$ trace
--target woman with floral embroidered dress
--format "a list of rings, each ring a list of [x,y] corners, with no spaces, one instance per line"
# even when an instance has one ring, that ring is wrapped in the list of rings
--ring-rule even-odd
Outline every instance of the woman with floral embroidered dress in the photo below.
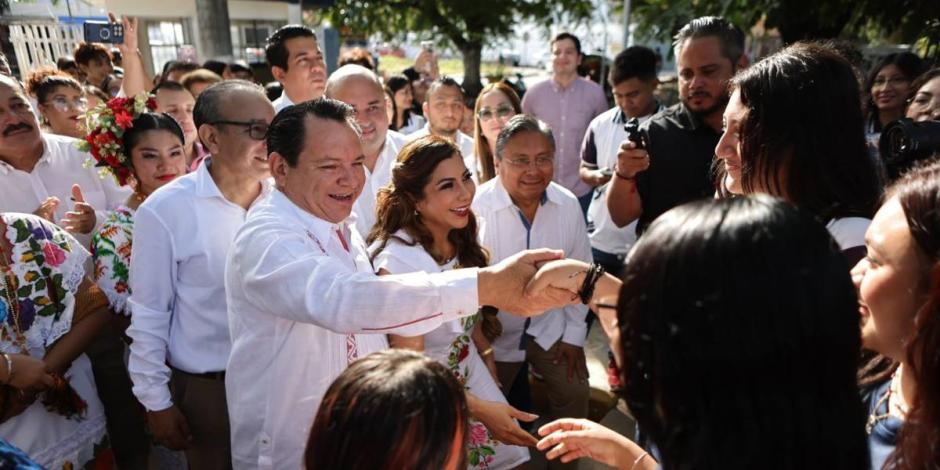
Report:
[[[80,468],[94,459],[106,446],[104,409],[98,398],[90,362],[84,354],[85,349],[108,322],[107,301],[95,285],[86,278],[83,265],[90,254],[66,231],[37,216],[17,213],[1,213],[0,219],[0,317],[0,435],[4,440],[21,449],[41,466],[47,468]]]
[[[377,202],[377,224],[369,235],[371,258],[380,275],[416,272],[440,272],[457,268],[482,267],[488,265],[488,255],[478,242],[476,221],[470,207],[476,188],[457,147],[448,140],[428,135],[403,147],[393,168],[391,184],[380,191]],[[449,322],[422,336],[409,337],[390,335],[390,346],[421,351],[448,367],[465,389],[471,417],[467,460],[469,468],[515,468],[530,459],[528,450],[520,446],[534,445],[537,440],[519,427],[514,418],[530,421],[537,417],[517,410],[507,404],[497,382],[492,350],[482,331],[478,315]]]
[[[89,124],[92,131],[85,141],[97,164],[124,184],[130,182],[135,191],[125,203],[110,213],[91,241],[95,268],[94,279],[107,296],[113,311],[129,317],[130,313],[125,300],[130,296],[128,279],[132,240],[134,212],[150,193],[186,172],[186,158],[183,146],[183,133],[176,121],[167,114],[150,112],[156,107],[153,101],[142,96],[133,100],[114,98],[106,106],[94,110]],[[118,135],[108,132],[113,126],[123,127],[123,133]]]
[[[135,211],[148,195],[161,186],[186,173],[186,157],[183,131],[172,117],[164,113],[153,113],[155,102],[144,94],[133,99],[116,98],[92,111],[88,119],[88,128],[92,130],[83,143],[106,177],[115,177],[121,184],[130,183],[135,192],[121,205],[108,214],[100,228],[93,236],[91,245],[94,264],[94,279],[107,298],[114,316],[112,320],[122,332],[129,326],[131,313],[125,301],[130,295],[128,282]],[[122,416],[127,409],[110,409],[109,426],[123,428],[122,440],[114,439],[115,457],[119,465],[135,467],[146,464],[149,440],[145,434],[143,415]],[[159,469],[185,468],[185,459],[182,453],[156,447],[155,454]],[[119,364],[124,377],[115,377],[130,396],[130,381],[123,363]],[[116,344],[118,350],[123,351],[123,344]],[[134,406],[138,406],[136,400],[132,399]]]

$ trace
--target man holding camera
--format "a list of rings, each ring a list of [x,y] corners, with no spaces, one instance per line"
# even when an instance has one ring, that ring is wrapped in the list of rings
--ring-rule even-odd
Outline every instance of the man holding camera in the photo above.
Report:
[[[676,34],[674,44],[677,60],[680,103],[652,117],[640,129],[646,149],[627,139],[621,144],[608,193],[607,203],[611,218],[617,226],[623,227],[637,220],[636,232],[639,236],[654,219],[671,208],[692,200],[711,196],[715,190],[710,171],[715,148],[721,135],[723,112],[728,101],[728,82],[737,70],[747,66],[748,61],[744,53],[744,33],[722,17],[703,17],[692,20]]]

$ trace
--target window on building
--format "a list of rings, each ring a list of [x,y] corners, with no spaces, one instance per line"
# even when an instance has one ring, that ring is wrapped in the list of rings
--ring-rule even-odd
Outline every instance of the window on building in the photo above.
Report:
[[[147,30],[154,69],[157,72],[162,71],[164,64],[169,61],[179,59],[180,48],[185,45],[192,44],[189,38],[188,30],[185,19],[170,19],[166,20],[149,20],[147,26]]]
[[[271,34],[285,23],[265,21],[243,20],[233,20],[231,26],[231,34],[233,45],[233,53],[236,59],[242,59],[249,63],[261,63],[265,62],[264,51],[266,40]]]

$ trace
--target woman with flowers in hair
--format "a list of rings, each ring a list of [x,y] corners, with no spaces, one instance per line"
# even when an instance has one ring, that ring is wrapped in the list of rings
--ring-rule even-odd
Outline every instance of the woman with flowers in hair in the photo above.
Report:
[[[130,324],[130,310],[126,303],[130,293],[128,281],[135,211],[149,194],[177,177],[185,174],[187,161],[182,129],[169,114],[153,112],[156,105],[153,98],[142,94],[134,98],[114,98],[90,112],[87,125],[90,132],[83,143],[104,177],[114,177],[121,185],[127,184],[135,190],[125,202],[110,212],[97,232],[93,235],[91,245],[94,264],[94,280],[107,297],[113,315],[112,320],[122,333]],[[126,405],[140,408],[131,391],[131,383],[125,364],[120,360],[120,376],[111,377],[124,407],[109,414],[109,429],[121,428],[121,435],[112,439],[115,456],[119,466],[137,467],[147,465],[149,441],[144,433],[145,423],[142,413],[124,413]],[[185,468],[183,453],[155,448],[159,468]],[[111,347],[123,353],[126,346],[117,339]],[[112,354],[108,357],[123,359],[125,354]]]
[[[84,145],[103,174],[113,176],[121,185],[128,184],[135,189],[126,202],[111,212],[92,240],[92,252],[95,266],[94,278],[106,295],[114,312],[129,316],[126,300],[130,295],[128,281],[134,214],[137,208],[152,192],[186,172],[186,159],[183,132],[175,120],[167,114],[153,112],[156,106],[153,99],[142,94],[134,98],[116,98],[90,112],[87,127],[92,130],[85,139]]]

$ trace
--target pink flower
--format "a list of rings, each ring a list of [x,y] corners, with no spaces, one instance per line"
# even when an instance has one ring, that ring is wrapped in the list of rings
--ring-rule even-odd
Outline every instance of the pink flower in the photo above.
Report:
[[[54,267],[61,265],[65,261],[66,253],[56,244],[50,241],[45,241],[42,247],[43,254],[47,263]]]
[[[471,445],[479,445],[484,444],[487,440],[487,431],[484,425],[479,423],[474,423],[470,430]]]

